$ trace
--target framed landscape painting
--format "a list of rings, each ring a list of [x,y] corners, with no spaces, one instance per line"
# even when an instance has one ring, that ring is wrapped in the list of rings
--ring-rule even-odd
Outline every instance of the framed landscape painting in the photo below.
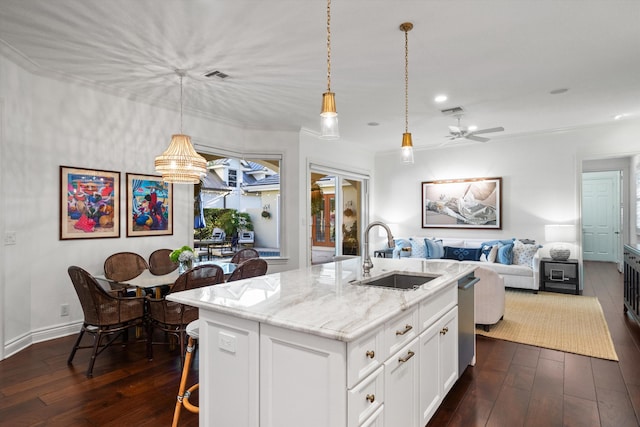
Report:
[[[116,238],[120,236],[120,172],[60,166],[60,240],[103,238]]]
[[[160,176],[146,175],[127,173],[127,237],[173,235],[172,192],[172,184],[165,183]]]
[[[481,178],[422,182],[422,228],[462,228],[485,229],[502,229],[501,204],[501,188],[502,178],[496,178]]]

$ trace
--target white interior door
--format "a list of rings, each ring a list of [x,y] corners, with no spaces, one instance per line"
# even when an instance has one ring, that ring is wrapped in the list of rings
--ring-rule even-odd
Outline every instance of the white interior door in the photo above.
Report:
[[[582,184],[582,230],[583,260],[600,261],[617,262],[620,242],[620,230],[621,226],[620,209],[620,171],[608,171],[604,172],[589,172],[583,173]]]

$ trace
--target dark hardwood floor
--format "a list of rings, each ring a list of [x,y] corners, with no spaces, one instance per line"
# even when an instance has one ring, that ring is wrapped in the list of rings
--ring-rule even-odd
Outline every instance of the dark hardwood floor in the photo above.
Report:
[[[640,410],[640,327],[623,313],[622,277],[611,263],[586,263],[584,269],[585,285],[584,294],[598,297],[605,313],[620,361],[614,362],[481,337],[477,338],[477,365],[467,369],[428,426],[495,426],[502,427],[525,426],[638,426]],[[67,366],[66,361],[75,337],[71,336],[33,345],[0,363],[0,426],[149,426],[170,425],[180,376],[180,354],[163,347],[154,348],[154,361],[146,361],[144,343],[131,343],[128,347],[112,346],[97,358],[93,378],[87,379],[84,375],[89,355],[88,350],[78,351],[72,367]],[[180,426],[197,426],[198,416],[183,410]],[[197,367],[192,370],[191,384],[197,376]]]
[[[469,367],[458,381],[428,425],[430,427],[453,426],[475,426],[514,427],[518,426],[635,427],[640,426],[640,327],[623,312],[623,278],[612,263],[586,262],[584,266],[584,295],[597,297],[603,309],[619,359],[615,362],[477,336],[477,361],[475,367]]]

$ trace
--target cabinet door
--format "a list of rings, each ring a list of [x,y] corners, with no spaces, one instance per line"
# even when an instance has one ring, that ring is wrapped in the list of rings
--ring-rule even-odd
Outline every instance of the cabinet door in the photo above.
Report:
[[[427,424],[448,392],[458,379],[458,325],[457,314],[458,310],[457,306],[448,312],[437,322],[420,335],[420,418],[420,425],[423,426]]]
[[[441,391],[442,391],[439,365],[440,355],[440,335],[441,325],[438,321],[420,335],[420,408],[421,426],[426,425],[437,409],[443,398]]]
[[[261,323],[260,328],[260,427],[324,427],[328,426],[345,427],[347,423],[346,350],[345,343],[338,341]],[[222,426],[236,426],[232,424],[216,424]]]
[[[458,378],[458,312],[458,308],[455,307],[445,315],[439,323],[442,325],[439,335],[440,337],[440,370],[442,389],[442,396],[443,398],[456,382]]]
[[[385,390],[384,413],[384,420],[385,426],[401,426],[405,427],[418,426],[418,401],[420,377],[419,372],[419,339],[416,338],[389,358],[384,364],[384,386]]]

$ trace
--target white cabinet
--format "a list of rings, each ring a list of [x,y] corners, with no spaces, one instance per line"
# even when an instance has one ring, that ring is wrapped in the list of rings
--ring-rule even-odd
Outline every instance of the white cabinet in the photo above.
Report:
[[[200,425],[247,427],[383,427],[424,427],[458,377],[457,290],[453,284],[441,292],[387,320],[384,324],[351,342],[345,342],[295,330],[201,309],[200,342],[202,350],[200,360]]]
[[[458,308],[454,307],[434,324],[421,334],[419,339],[420,373],[420,426],[426,425],[442,401],[444,397],[458,378]]]
[[[384,365],[385,393],[385,411],[384,418],[385,426],[417,426],[419,391],[421,379],[419,372],[419,339],[417,337],[387,360]]]
[[[347,418],[345,343],[321,337],[266,324],[261,324],[260,332],[260,427],[292,427],[301,425],[300,421],[304,419],[304,426],[311,427],[344,426]]]
[[[248,410],[248,408],[258,408],[260,404],[259,387],[259,324],[248,320],[204,310],[200,310],[199,341],[200,350],[199,364],[200,378],[199,397],[200,407],[199,424],[203,426],[232,426],[259,427],[259,415],[257,410]]]

